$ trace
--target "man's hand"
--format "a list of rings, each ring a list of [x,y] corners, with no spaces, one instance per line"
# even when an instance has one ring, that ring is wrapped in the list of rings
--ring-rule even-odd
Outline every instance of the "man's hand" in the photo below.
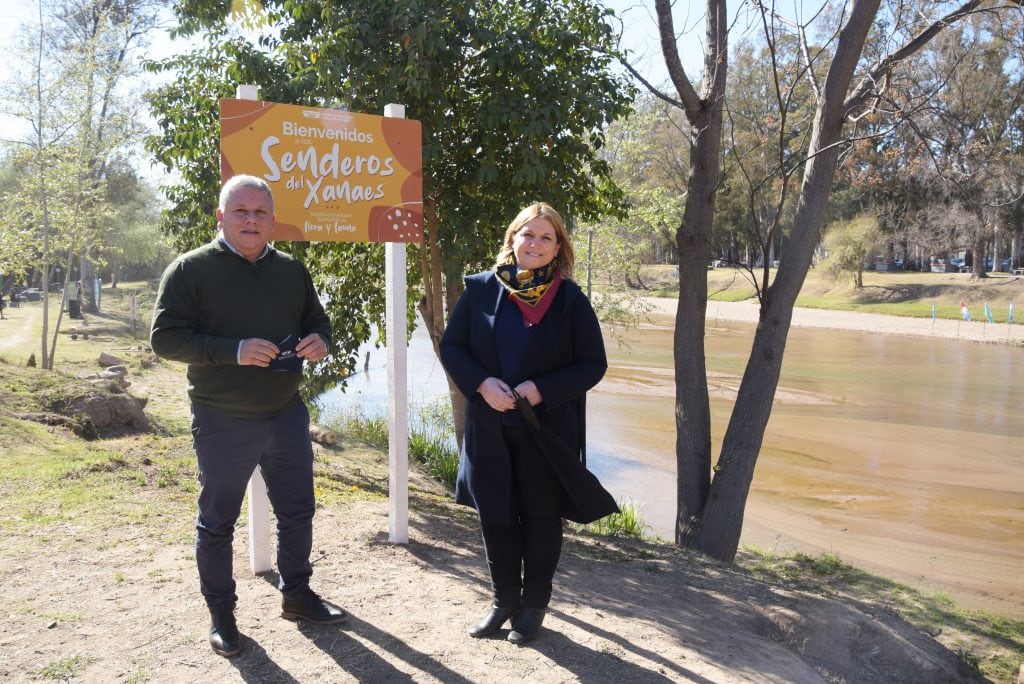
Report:
[[[296,353],[299,357],[307,360],[311,362],[315,362],[325,358],[328,354],[329,350],[327,345],[323,338],[317,333],[313,333],[301,339],[296,348]]]
[[[501,412],[507,411],[515,407],[515,401],[512,395],[511,390],[507,384],[498,378],[494,377],[489,377],[480,384],[477,390],[492,409]]]
[[[279,348],[273,343],[267,340],[258,338],[250,338],[243,340],[238,355],[240,365],[253,365],[263,367],[267,367],[279,352]]]

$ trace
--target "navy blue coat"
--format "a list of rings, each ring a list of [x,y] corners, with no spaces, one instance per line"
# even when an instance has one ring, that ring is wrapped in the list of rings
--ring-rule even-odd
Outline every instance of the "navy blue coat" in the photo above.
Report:
[[[544,400],[534,408],[541,425],[538,443],[551,461],[564,489],[562,516],[579,522],[590,522],[617,510],[613,499],[585,467],[585,393],[600,381],[606,371],[607,361],[598,320],[586,296],[574,282],[564,279],[547,314],[530,332],[530,339],[519,378],[533,380]],[[448,374],[468,400],[465,431],[456,486],[456,502],[476,508],[483,522],[509,523],[511,512],[511,465],[502,434],[501,413],[493,410],[476,390],[487,377],[501,377],[495,331],[498,307],[513,306],[493,271],[465,277],[466,289],[453,311],[440,344],[440,358]]]

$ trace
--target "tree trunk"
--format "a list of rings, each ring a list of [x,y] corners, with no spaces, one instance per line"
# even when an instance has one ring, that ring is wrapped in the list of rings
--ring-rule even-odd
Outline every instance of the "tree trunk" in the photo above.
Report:
[[[710,258],[715,200],[721,173],[722,116],[728,69],[727,50],[728,26],[726,0],[706,0],[707,23],[704,62],[703,92],[699,97],[686,75],[678,55],[670,0],[655,0],[662,52],[671,78],[692,131],[687,196],[683,219],[676,231],[680,292],[677,304],[673,345],[674,361],[677,485],[676,543],[688,547],[703,515],[710,484],[711,440],[710,401],[708,392],[704,341],[707,298],[707,268]]]
[[[1002,272],[1002,250],[1000,237],[1000,226],[998,222],[995,228],[992,251],[992,257],[993,261],[992,272],[997,273]]]
[[[973,254],[972,273],[971,277],[975,279],[988,278],[985,267],[985,239],[983,235],[979,234],[975,237],[972,247]],[[979,221],[983,219],[979,215]]]
[[[739,390],[702,517],[689,545],[719,560],[732,561],[738,547],[747,497],[777,388],[794,305],[820,239],[829,194],[840,152],[839,140],[844,119],[844,100],[880,0],[855,0],[847,23],[840,31],[836,54],[829,68],[817,109],[807,162],[791,235],[787,243],[786,258],[780,265],[774,282],[763,294],[759,320],[751,352]]]
[[[437,239],[438,233],[438,218],[434,201],[428,198],[424,202],[424,214],[425,236],[420,252],[420,266],[424,295],[418,306],[435,354],[439,359],[439,344],[445,328],[445,303],[447,299],[447,311],[451,311],[461,291],[457,284],[445,283],[439,244]],[[446,374],[452,411],[453,422],[457,443],[461,446],[465,425],[465,413],[467,401],[458,388]]]
[[[85,250],[80,257],[80,281],[82,284],[80,299],[82,312],[95,314],[99,312],[95,296],[95,271],[93,262],[85,255]]]
[[[716,115],[703,125],[695,126],[691,157],[691,170],[688,182],[688,198],[682,222],[677,232],[680,294],[677,305],[674,335],[676,450],[677,474],[677,510],[675,540],[680,545],[689,545],[696,522],[702,518],[711,480],[711,424],[704,341],[707,300],[707,266],[710,256],[710,237],[719,172],[722,111],[719,104]]]

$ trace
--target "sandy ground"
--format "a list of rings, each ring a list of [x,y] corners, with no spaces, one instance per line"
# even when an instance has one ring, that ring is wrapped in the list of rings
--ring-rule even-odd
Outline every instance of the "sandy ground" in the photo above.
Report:
[[[976,320],[970,321],[923,318],[911,318],[879,314],[804,308],[794,308],[793,326],[927,337],[937,337],[993,343],[1009,343],[1024,344],[1024,325],[992,324]],[[707,319],[716,320],[757,323],[759,311],[758,304],[751,300],[739,302],[709,302],[707,308]],[[674,315],[676,308],[676,300],[668,298],[648,298],[657,313]]]
[[[252,683],[417,682],[960,682],[977,680],[946,647],[879,607],[824,598],[757,581],[732,566],[712,562],[661,543],[568,535],[544,632],[538,640],[523,648],[498,638],[474,640],[465,631],[488,610],[489,592],[475,517],[430,483],[413,475],[409,544],[388,542],[388,504],[378,497],[321,506],[315,522],[313,587],[350,611],[346,625],[323,627],[281,620],[274,573],[256,577],[247,570],[245,527],[236,536],[237,616],[244,640],[242,653],[228,660],[214,654],[206,643],[207,617],[197,589],[185,510],[166,509],[157,528],[113,523],[98,532],[67,523],[61,529],[9,535],[0,554],[6,608],[0,626],[0,680],[13,681]],[[317,451],[320,472],[342,487],[381,492],[387,466],[348,446]]]

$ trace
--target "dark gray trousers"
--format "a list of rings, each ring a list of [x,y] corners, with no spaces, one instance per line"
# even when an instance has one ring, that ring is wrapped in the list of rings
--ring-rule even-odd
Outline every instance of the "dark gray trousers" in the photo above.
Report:
[[[280,578],[279,587],[283,593],[293,595],[307,588],[312,571],[309,560],[312,544],[312,522],[315,510],[313,483],[313,455],[309,432],[309,415],[304,403],[300,400],[283,414],[267,418],[236,418],[193,406],[192,435],[198,463],[200,489],[197,520],[196,555],[201,591],[210,608],[233,608],[236,601],[232,549],[233,533],[248,482],[256,466],[260,466],[277,522],[277,567]]]

